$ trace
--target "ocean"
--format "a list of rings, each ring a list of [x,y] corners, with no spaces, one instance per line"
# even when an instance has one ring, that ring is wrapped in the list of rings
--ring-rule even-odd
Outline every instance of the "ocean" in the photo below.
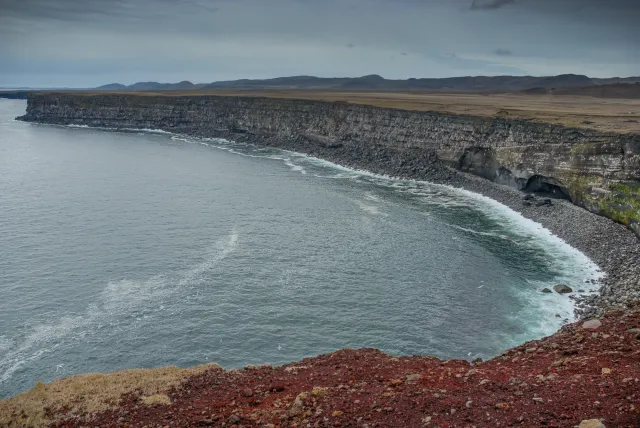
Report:
[[[598,266],[547,230],[493,200],[463,190],[411,180],[399,180],[350,169],[296,153],[218,140],[194,139],[151,130],[119,131],[31,124],[13,120],[27,108],[24,100],[0,100],[0,398],[32,388],[36,382],[87,372],[107,372],[135,367],[184,366],[215,362],[226,368],[265,364],[282,364],[344,348],[373,347],[394,355],[431,355],[443,358],[491,358],[509,347],[553,333],[573,315],[572,300],[566,295],[540,293],[540,289],[562,283],[589,291],[585,280],[599,278]]]

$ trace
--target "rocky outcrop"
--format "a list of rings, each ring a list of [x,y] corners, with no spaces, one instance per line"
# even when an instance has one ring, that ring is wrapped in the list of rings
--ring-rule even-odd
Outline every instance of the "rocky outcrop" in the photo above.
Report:
[[[573,292],[573,291],[569,286],[562,284],[558,284],[553,287],[553,288],[556,292],[561,294],[565,294]]]
[[[451,167],[518,189],[568,200],[595,213],[608,217],[631,228],[640,236],[640,135],[607,133],[525,121],[383,108],[343,103],[233,96],[162,96],[55,94],[30,95],[26,114],[21,120],[66,125],[71,124],[115,128],[152,128],[201,137],[218,137],[274,146],[323,157],[341,163],[392,175],[446,182],[452,179]]]

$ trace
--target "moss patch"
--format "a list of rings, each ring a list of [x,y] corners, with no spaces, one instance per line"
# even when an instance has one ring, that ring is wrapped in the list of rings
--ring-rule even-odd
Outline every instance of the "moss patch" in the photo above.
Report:
[[[626,225],[636,224],[640,222],[640,186],[635,183],[630,184],[624,183],[613,183],[609,186],[611,191],[610,196],[600,201],[600,208],[602,213],[616,221]]]
[[[578,154],[588,152],[594,147],[594,143],[586,142],[582,143],[576,143],[571,146],[570,151],[571,153]]]
[[[565,184],[574,202],[578,202],[593,199],[590,194],[593,187],[603,187],[603,179],[601,176],[593,175],[587,175],[581,174],[577,171],[574,173],[562,178],[562,180]]]

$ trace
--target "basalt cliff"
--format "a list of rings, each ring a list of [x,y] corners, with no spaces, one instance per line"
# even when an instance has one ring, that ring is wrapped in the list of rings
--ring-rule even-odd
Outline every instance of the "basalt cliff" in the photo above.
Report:
[[[216,137],[267,145],[298,151],[348,165],[391,175],[445,182],[455,181],[452,169],[464,171],[517,189],[569,200],[577,205],[626,225],[640,236],[640,135],[608,133],[535,122],[494,117],[480,117],[384,108],[344,103],[237,96],[167,96],[112,94],[93,95],[51,93],[30,95],[26,114],[19,119],[32,122],[67,125],[72,124],[111,128],[140,128],[157,129],[199,137]]]

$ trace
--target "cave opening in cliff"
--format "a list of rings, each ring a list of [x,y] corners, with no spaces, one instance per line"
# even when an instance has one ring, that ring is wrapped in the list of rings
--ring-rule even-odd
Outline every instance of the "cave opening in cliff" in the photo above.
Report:
[[[551,177],[547,177],[542,175],[534,175],[528,180],[524,190],[526,192],[531,192],[541,196],[556,199],[562,199],[572,201],[571,197],[568,190],[562,183]]]

